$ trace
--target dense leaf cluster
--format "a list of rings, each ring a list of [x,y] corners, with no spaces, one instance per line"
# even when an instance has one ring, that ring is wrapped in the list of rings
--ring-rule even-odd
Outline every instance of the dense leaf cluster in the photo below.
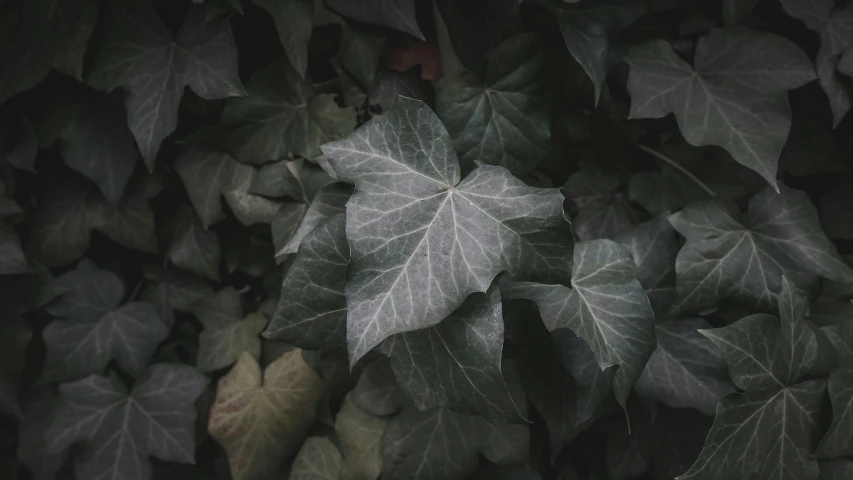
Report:
[[[853,478],[853,143],[853,4],[823,0],[1,0],[0,13],[0,479],[386,480],[543,479],[832,480]]]

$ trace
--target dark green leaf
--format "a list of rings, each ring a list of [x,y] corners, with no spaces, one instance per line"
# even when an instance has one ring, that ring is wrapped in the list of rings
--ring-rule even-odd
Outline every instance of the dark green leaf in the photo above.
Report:
[[[144,273],[145,278],[153,282],[146,287],[140,295],[140,300],[147,301],[157,307],[159,316],[170,325],[174,323],[174,311],[189,312],[191,304],[214,293],[210,286],[203,279],[187,275],[171,270],[162,270],[155,268],[148,268]]]
[[[27,468],[34,480],[56,480],[58,471],[66,461],[69,451],[65,449],[51,452],[46,441],[46,435],[53,421],[57,405],[57,396],[51,388],[42,388],[37,390],[27,404],[25,420],[19,427],[20,436],[17,453],[17,457]]]
[[[586,241],[602,238],[612,238],[638,224],[642,221],[642,214],[629,203],[627,195],[619,191],[619,177],[605,172],[591,165],[583,165],[581,170],[569,177],[562,189],[567,199],[571,201],[578,213],[573,218],[573,230],[579,239]]]
[[[97,56],[92,70],[87,76],[87,81],[96,88],[107,91],[120,87],[125,90],[128,123],[148,168],[153,170],[161,142],[177,128],[179,104],[185,87],[189,86],[199,96],[206,99],[218,99],[246,94],[237,74],[237,54],[228,19],[224,17],[207,21],[202,7],[194,7],[190,9],[177,35],[173,34],[160,18],[151,4],[137,0],[120,0],[109,4],[106,13],[107,38]]]
[[[175,213],[175,230],[167,252],[169,258],[175,265],[192,273],[215,280],[219,280],[219,268],[221,256],[219,241],[214,231],[205,230],[195,213],[187,206],[180,206]]]
[[[845,365],[831,373],[828,380],[827,388],[832,405],[833,415],[832,423],[824,435],[815,452],[818,458],[829,459],[853,455],[853,371]]]
[[[239,293],[232,287],[227,287],[214,295],[200,299],[190,306],[193,315],[200,321],[204,328],[199,337],[199,349],[196,365],[198,369],[204,372],[217,370],[231,365],[245,352],[250,354],[256,360],[260,358],[261,348],[260,332],[266,327],[267,319],[262,313],[254,313],[244,317]]]
[[[310,0],[253,0],[251,1],[271,14],[275,23],[279,38],[291,64],[300,77],[305,78],[308,64],[308,47],[314,21],[314,2]]]
[[[649,302],[656,317],[659,321],[663,319],[675,293],[675,262],[679,247],[676,238],[675,232],[666,217],[661,216],[637,226],[630,230],[620,234],[616,237],[616,241],[626,247],[631,254],[637,267],[637,278],[649,297]]]
[[[344,16],[358,21],[375,24],[399,30],[410,34],[419,39],[424,40],[424,36],[419,27],[415,15],[415,0],[365,0],[358,2],[353,2],[346,0],[326,0],[329,7]]]
[[[30,271],[28,263],[20,244],[18,236],[13,228],[0,222],[0,274],[5,275],[10,275],[26,273]]]
[[[31,327],[22,318],[6,313],[0,324],[0,412],[18,421],[24,420],[24,414],[20,405],[20,382],[26,363],[27,346],[33,336]]]
[[[828,185],[820,202],[820,219],[826,233],[829,238],[853,240],[853,186],[853,177],[848,175]]]
[[[340,183],[332,183],[321,188],[314,197],[300,222],[298,229],[294,232],[285,245],[276,252],[276,256],[281,256],[296,253],[304,239],[319,225],[328,219],[344,212],[346,203],[350,199],[353,189],[351,185]]]
[[[383,356],[369,364],[364,370],[350,396],[352,403],[371,415],[378,416],[385,416],[390,415],[397,411],[403,403],[403,393],[398,384],[390,364]]]
[[[683,136],[692,146],[717,145],[727,150],[737,161],[761,174],[771,185],[776,186],[777,162],[790,129],[791,115],[787,100],[787,91],[815,79],[814,69],[805,54],[794,44],[783,37],[734,29],[716,29],[699,39],[693,67],[679,57],[666,41],[656,40],[632,48],[626,60],[631,67],[628,87],[632,100],[630,118],[659,118],[674,113]]]

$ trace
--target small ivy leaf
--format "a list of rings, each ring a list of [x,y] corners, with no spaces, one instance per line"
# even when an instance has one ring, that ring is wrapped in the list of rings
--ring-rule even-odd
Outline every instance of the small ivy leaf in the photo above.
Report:
[[[67,449],[51,452],[48,447],[46,440],[46,435],[53,422],[58,401],[56,393],[50,388],[42,388],[35,391],[32,397],[28,402],[24,421],[19,427],[19,438],[17,452],[17,457],[30,473],[34,480],[55,480],[57,473],[66,462],[69,453]]]
[[[24,414],[21,409],[19,395],[20,385],[26,364],[27,346],[32,338],[32,329],[24,319],[15,314],[6,313],[0,325],[0,414],[6,415],[17,422],[24,420]]]
[[[831,425],[822,438],[815,452],[817,457],[823,459],[829,459],[841,457],[848,457],[853,455],[853,370],[843,365],[830,373],[827,385],[830,400],[832,404],[833,418]]]
[[[486,293],[474,293],[453,313],[433,327],[394,335],[387,340],[383,346],[389,357],[395,375],[402,389],[412,398],[417,409],[424,412],[437,407],[445,407],[462,414],[479,415],[489,422],[497,424],[524,422],[505,384],[501,368],[504,328],[500,288],[494,283]]]
[[[124,286],[116,274],[100,269],[89,260],[83,259],[77,268],[59,279],[59,283],[69,288],[69,293],[64,294],[55,305],[49,307],[50,314],[61,317],[46,326],[43,333],[47,351],[43,371],[38,382],[44,384],[80,378],[87,375],[103,373],[110,360],[114,360],[125,372],[135,375],[141,375],[146,369],[147,362],[159,343],[168,336],[168,329],[165,323],[158,315],[155,307],[147,302],[130,302],[119,306],[124,293]]]
[[[314,20],[314,2],[310,0],[251,0],[257,5],[268,12],[272,16],[281,43],[293,68],[301,78],[305,78],[308,64],[308,47],[312,32]]]
[[[688,472],[678,478],[682,480],[726,477],[793,480],[818,478],[818,463],[810,458],[810,449],[819,434],[820,412],[824,402],[826,382],[822,380],[797,383],[811,368],[817,357],[817,342],[814,333],[805,320],[806,301],[785,278],[779,300],[780,318],[762,314],[751,315],[725,327],[700,331],[720,349],[729,366],[729,372],[736,386],[746,391],[741,394],[731,394],[722,399],[717,407],[714,424],[700,456]]]
[[[32,88],[47,76],[52,67],[79,80],[82,76],[84,56],[98,16],[98,2],[94,0],[36,0],[22,4],[19,25],[15,28],[9,30],[10,35],[3,35],[4,49],[0,55],[0,106],[15,94]]]
[[[849,322],[845,319],[840,324],[825,327],[821,330],[826,334],[827,338],[835,350],[838,362],[841,365],[849,364],[853,359],[853,322]]]
[[[155,253],[159,250],[155,233],[155,218],[149,204],[149,196],[138,188],[128,193],[115,205],[105,202],[96,196],[96,203],[100,207],[103,223],[98,230],[112,240],[126,247],[149,253]]]
[[[151,282],[140,294],[140,300],[149,302],[157,307],[159,316],[171,326],[174,321],[174,311],[189,312],[193,303],[214,293],[212,289],[205,280],[197,277],[186,275],[176,271],[147,267],[143,272],[144,277]]]
[[[382,437],[388,422],[386,418],[373,415],[363,410],[351,399],[352,393],[345,397],[343,404],[336,417],[334,428],[339,441],[343,455],[343,467],[340,480],[353,480],[378,479],[382,469]]]
[[[289,479],[294,480],[340,480],[342,472],[342,457],[338,447],[327,437],[309,437],[302,445],[294,460]]]
[[[382,478],[392,480],[404,479],[423,480],[438,478],[449,480],[462,480],[477,469],[479,453],[490,461],[503,465],[517,464],[526,460],[529,440],[529,433],[527,425],[514,425],[494,426],[477,417],[468,417],[440,407],[424,413],[411,408],[391,418],[386,426],[382,441]]]
[[[187,206],[179,206],[174,216],[174,233],[167,252],[168,257],[174,265],[197,275],[218,281],[221,252],[218,238],[214,232],[205,229],[191,208]]]
[[[296,450],[315,417],[315,404],[323,392],[323,381],[303,359],[301,350],[295,349],[284,354],[268,366],[263,372],[255,359],[245,352],[228,373],[219,380],[215,402],[211,409],[208,428],[211,435],[222,447],[228,455],[231,473],[235,480],[253,480],[274,476],[285,458]]]
[[[581,170],[569,177],[562,189],[567,199],[571,201],[577,211],[572,222],[573,230],[580,240],[585,241],[603,238],[612,238],[638,224],[643,220],[642,213],[630,204],[626,195],[619,191],[619,177],[605,172],[590,164],[582,165]]]
[[[654,315],[645,292],[636,277],[634,263],[629,252],[611,240],[596,240],[575,245],[571,288],[560,285],[547,285],[528,282],[510,282],[503,288],[506,298],[526,298],[536,302],[545,325],[551,331],[563,328],[571,329],[590,346],[601,369],[619,365],[613,379],[614,395],[623,409],[632,386],[640,376],[646,363],[655,349]]]
[[[281,161],[268,163],[259,169],[258,173],[251,186],[249,193],[273,198],[288,197],[296,201],[303,201],[306,197],[301,180],[297,175],[302,171],[302,160],[283,160]]]
[[[345,207],[352,194],[353,189],[351,185],[340,183],[332,183],[323,187],[318,191],[301,221],[298,228],[283,247],[276,252],[277,257],[296,253],[304,239],[319,225],[331,217],[345,212]]]
[[[352,254],[347,283],[347,336],[352,364],[390,335],[434,326],[459,307],[470,293],[485,291],[499,272],[506,270],[514,277],[527,280],[565,281],[571,260],[571,233],[562,213],[562,196],[558,190],[528,187],[501,167],[481,165],[460,182],[460,169],[448,135],[435,114],[422,102],[400,97],[389,112],[373,119],[347,138],[322,147],[338,176],[356,183],[356,190],[347,205],[347,238]]]
[[[760,0],[723,0],[722,5],[722,14],[725,26],[729,26],[742,23],[746,21]]]
[[[75,459],[75,475],[82,480],[109,478],[145,479],[153,478],[149,455],[165,461],[193,464],[196,409],[194,403],[207,383],[207,378],[192,368],[184,365],[158,364],[150,367],[149,375],[139,380],[129,392],[115,379],[94,375],[59,386],[59,404],[52,423],[45,437],[51,451],[62,451],[74,444],[84,442],[82,454]]]
[[[853,240],[853,190],[851,186],[853,182],[853,176],[848,175],[828,185],[820,202],[820,219],[828,237],[838,239]]]
[[[351,109],[338,107],[332,94],[316,94],[310,81],[300,77],[284,59],[279,58],[255,73],[247,82],[248,97],[229,99],[226,103],[219,126],[197,132],[185,140],[190,143],[208,143],[227,151],[239,162],[260,165],[298,155],[304,158],[312,158],[320,153],[320,144],[343,137],[352,131],[356,123],[355,112]]]
[[[380,63],[382,52],[386,37],[375,35],[351,28],[343,24],[340,50],[336,58],[346,72],[354,78],[364,90],[368,90],[373,87],[376,74]]]
[[[778,159],[790,129],[791,115],[786,92],[815,79],[814,70],[808,58],[794,43],[780,36],[737,29],[716,29],[701,38],[697,44],[693,67],[679,57],[666,41],[654,40],[632,48],[625,59],[630,66],[628,89],[632,99],[630,118],[661,118],[672,112],[685,139],[693,146],[716,145],[725,149],[740,163],[756,171],[775,188]]]
[[[272,220],[270,225],[276,260],[280,264],[287,260],[288,255],[278,255],[277,252],[281,251],[291,240],[295,235],[307,213],[308,207],[304,203],[284,202],[276,215]]]
[[[637,268],[637,278],[648,296],[650,305],[658,320],[662,320],[675,294],[675,262],[679,247],[674,230],[665,216],[660,216],[618,235],[615,240],[626,248],[631,253]]]
[[[353,2],[346,0],[326,0],[329,8],[346,17],[362,22],[384,26],[407,33],[421,40],[425,39],[417,23],[415,12],[415,0],[366,0],[359,2]]]
[[[21,247],[20,241],[17,234],[13,228],[4,223],[0,223],[0,275],[11,275],[27,273],[31,271],[26,257]]]
[[[204,228],[208,228],[222,217],[220,195],[222,195],[239,221],[245,225],[257,223],[270,223],[281,206],[280,202],[250,193],[250,189],[254,185],[258,172],[251,166],[238,163],[225,153],[206,148],[192,147],[185,151],[177,161],[175,167],[202,222]]]
[[[349,249],[345,234],[345,217],[342,213],[329,218],[309,233],[301,243],[301,247],[283,281],[278,305],[268,328],[264,333],[265,338],[280,340],[301,348],[324,350],[346,346],[346,300],[344,292],[347,265],[349,261]]]
[[[730,299],[746,306],[769,309],[774,307],[775,298],[782,287],[783,274],[797,288],[804,291],[813,291],[821,277],[842,282],[853,281],[853,272],[840,258],[834,245],[825,237],[819,223],[816,210],[805,193],[782,186],[778,194],[768,186],[750,199],[748,211],[742,215],[733,203],[716,200],[696,201],[669,218],[674,228],[687,239],[676,259],[677,295],[671,311],[676,312],[700,311],[715,306],[722,300]]]
[[[622,29],[634,23],[645,11],[644,6],[622,0],[605,0],[607,1],[585,2],[575,6],[566,6],[555,11],[564,41],[571,55],[586,72],[593,84],[594,90],[594,104],[598,104],[606,73],[606,63],[609,46],[608,34],[610,29]]]
[[[197,301],[190,306],[192,313],[201,323],[204,329],[199,336],[199,350],[195,366],[202,372],[214,371],[232,365],[244,352],[249,354],[256,360],[260,358],[261,346],[260,332],[266,327],[267,319],[262,313],[254,313],[243,318],[243,311],[239,294],[234,288],[229,286],[212,295]]]
[[[637,380],[636,387],[637,392],[674,408],[692,408],[713,417],[717,403],[725,396],[736,391],[727,373],[725,360],[719,350],[697,330],[709,330],[712,325],[700,318],[685,318],[666,321],[656,325],[657,348],[650,358],[641,377]]]
[[[363,371],[356,385],[351,392],[349,396],[353,404],[362,410],[374,416],[388,416],[397,411],[403,403],[404,398],[388,359],[384,357],[379,357],[368,365]]]
[[[848,5],[837,9],[834,0],[779,0],[787,14],[804,22],[807,27],[820,35],[821,46],[816,56],[817,75],[820,85],[828,97],[833,115],[833,126],[837,126],[844,117],[853,103],[853,98],[849,89],[837,71],[840,56],[853,44],[853,10]]]
[[[542,51],[540,38],[535,33],[525,33],[511,38],[500,44],[492,54],[484,78],[480,78],[473,72],[462,69],[449,71],[436,85],[436,110],[451,136],[463,171],[469,171],[479,161],[487,164],[503,166],[518,176],[533,169],[544,159],[550,134],[550,116],[549,107],[542,95],[543,87],[540,82],[540,74],[545,65],[545,57]]]
[[[153,171],[158,151],[163,140],[177,128],[178,108],[185,87],[189,86],[200,97],[211,100],[246,95],[237,72],[237,53],[227,16],[207,21],[202,7],[191,7],[177,35],[173,35],[150,3],[133,0],[123,0],[108,5],[106,39],[87,78],[87,82],[96,88],[108,92],[120,87],[127,91],[126,102],[128,123],[148,168]]]

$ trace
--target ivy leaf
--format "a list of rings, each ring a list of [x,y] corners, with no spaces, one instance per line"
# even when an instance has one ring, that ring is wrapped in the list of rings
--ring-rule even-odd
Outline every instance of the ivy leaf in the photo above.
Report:
[[[503,290],[506,298],[526,298],[536,302],[545,325],[550,331],[569,328],[590,346],[601,369],[618,365],[613,381],[614,394],[623,409],[632,386],[640,376],[646,363],[655,349],[654,316],[647,297],[635,275],[635,267],[630,253],[621,246],[610,240],[596,240],[575,245],[571,288],[560,285],[547,285],[528,282],[510,282]]]
[[[75,460],[75,476],[82,480],[110,478],[145,479],[152,478],[152,466],[148,459],[149,455],[168,462],[193,463],[196,409],[194,403],[207,383],[207,379],[190,367],[182,365],[159,364],[151,366],[149,375],[137,382],[129,392],[116,379],[95,375],[59,386],[60,398],[54,419],[45,437],[52,451],[61,451],[79,442],[84,442],[82,453]]]
[[[336,215],[344,213],[346,204],[352,194],[353,189],[351,185],[340,183],[333,183],[323,187],[317,192],[297,229],[283,247],[277,251],[276,256],[281,256],[296,253],[305,239],[315,228],[326,220]]]
[[[476,469],[478,462],[478,454],[482,454],[489,461],[503,465],[512,465],[526,460],[529,438],[528,426],[520,425],[494,426],[477,417],[468,417],[440,407],[427,412],[420,412],[415,409],[408,409],[388,421],[382,441],[383,461],[381,478],[390,480],[403,479],[422,480],[440,478],[449,480],[464,479]]]
[[[24,414],[21,408],[19,399],[20,381],[26,365],[27,347],[33,337],[31,326],[23,319],[14,314],[0,321],[0,412],[19,422],[24,419]]]
[[[382,463],[382,437],[388,420],[382,417],[373,415],[359,408],[351,399],[352,393],[345,398],[335,420],[335,432],[340,442],[344,459],[341,480],[377,479],[381,473]]]
[[[342,465],[341,453],[331,440],[325,437],[309,437],[302,445],[294,460],[290,475],[290,480],[337,480],[341,477]]]
[[[602,238],[612,238],[636,225],[642,221],[642,214],[629,203],[626,193],[619,192],[619,178],[590,165],[583,165],[581,170],[571,175],[562,188],[566,198],[570,200],[577,210],[577,214],[573,219],[573,230],[580,240],[584,241]]]
[[[356,385],[351,392],[349,396],[353,404],[365,412],[375,416],[387,416],[396,412],[403,403],[403,393],[395,377],[389,361],[384,357],[380,357],[368,365],[363,371]]]
[[[31,172],[35,172],[35,162],[37,157],[39,146],[39,139],[32,123],[26,117],[20,116],[19,127],[16,138],[17,142],[12,149],[0,153],[0,161],[5,161],[7,164],[19,169]]]
[[[503,166],[516,175],[523,174],[535,168],[545,157],[545,151],[550,135],[550,111],[541,94],[543,89],[539,81],[545,62],[539,37],[533,33],[525,33],[511,38],[500,44],[492,54],[484,78],[480,78],[473,72],[462,69],[450,70],[436,85],[436,110],[451,136],[463,170],[468,171],[479,161],[487,164]]]
[[[505,270],[518,279],[565,280],[570,262],[571,236],[562,212],[562,196],[557,190],[528,187],[501,167],[480,166],[460,182],[460,169],[448,135],[435,114],[421,102],[401,97],[387,114],[376,117],[344,140],[324,145],[323,150],[339,177],[355,182],[356,190],[347,205],[347,239],[353,256],[348,270],[347,295],[348,308],[347,333],[352,364],[390,335],[434,326],[460,306],[469,293],[486,290],[497,273]]]
[[[192,304],[190,308],[194,316],[200,321],[204,328],[199,337],[199,349],[196,365],[198,369],[204,372],[217,370],[232,365],[245,351],[257,360],[260,356],[261,348],[260,332],[266,327],[267,319],[262,313],[254,313],[242,318],[243,312],[239,293],[231,286],[221,290],[214,295],[206,297]]]
[[[289,197],[295,200],[300,201],[306,197],[301,180],[298,176],[301,171],[302,160],[297,160],[291,161],[284,160],[280,161],[268,163],[259,169],[258,173],[248,193],[276,198],[279,197]]]
[[[305,204],[290,202],[283,203],[270,225],[275,254],[276,262],[280,264],[289,258],[287,255],[281,256],[276,253],[282,249],[290,242],[301,225],[308,208]]]
[[[333,94],[316,94],[310,81],[301,78],[286,61],[277,58],[253,75],[247,82],[247,97],[227,100],[219,126],[193,134],[187,141],[209,143],[230,152],[238,162],[259,165],[297,155],[307,159],[320,154],[320,144],[340,138],[352,131],[355,126],[355,111],[338,108]]]
[[[839,65],[839,57],[853,45],[853,10],[848,5],[837,9],[834,0],[779,0],[787,14],[803,21],[807,27],[820,35],[821,46],[816,56],[816,64],[819,83],[828,97],[833,115],[833,126],[837,126],[849,110],[853,101],[850,90],[836,70]]]
[[[283,460],[297,449],[306,431],[314,421],[316,401],[322,396],[323,383],[320,378],[303,359],[301,349],[292,349],[270,364],[263,372],[255,359],[247,353],[243,354],[228,374],[219,380],[216,398],[211,410],[208,429],[211,435],[223,448],[228,455],[231,472],[235,480],[253,480],[274,477]]]
[[[280,41],[292,66],[301,78],[305,78],[308,64],[308,47],[312,32],[314,20],[314,2],[310,0],[253,0],[251,1],[272,15]]]
[[[842,367],[831,372],[827,384],[827,388],[832,405],[833,415],[832,423],[820,442],[816,450],[817,458],[829,459],[853,455],[853,437],[851,427],[853,423],[853,370]]]
[[[745,22],[760,0],[723,0],[722,5],[722,13],[725,25],[729,26]]]
[[[586,72],[593,84],[594,90],[594,104],[598,103],[605,78],[606,61],[609,48],[608,34],[610,29],[622,29],[634,23],[645,11],[644,6],[622,0],[607,0],[595,2],[584,2],[576,6],[566,6],[555,11],[565,44],[572,56]]]
[[[718,401],[735,390],[727,374],[725,361],[719,350],[698,331],[712,328],[708,322],[700,318],[685,318],[667,321],[656,325],[657,348],[650,358],[636,384],[636,388],[639,393],[674,408],[693,408],[709,416],[713,416]]]
[[[47,76],[52,67],[79,80],[82,75],[84,55],[98,15],[98,2],[91,0],[35,0],[22,4],[19,23],[15,29],[9,29],[10,36],[3,35],[4,49],[0,54],[0,106],[16,93],[32,88]]]
[[[716,145],[725,149],[740,163],[756,171],[775,188],[778,159],[791,126],[791,115],[787,100],[787,90],[796,88],[814,79],[815,73],[808,58],[793,42],[779,36],[736,29],[716,29],[701,38],[697,44],[693,67],[679,57],[666,41],[654,40],[632,48],[625,60],[631,65],[628,87],[632,100],[630,118],[661,118],[672,112],[685,139],[693,146]]]
[[[662,319],[673,299],[675,292],[675,262],[679,247],[674,230],[665,216],[659,216],[617,236],[616,241],[624,246],[631,254],[637,267],[637,278],[649,298],[650,305],[655,313],[657,319]]]
[[[3,223],[0,223],[0,274],[5,275],[10,275],[26,273],[30,271],[27,259],[21,247],[20,241],[17,234],[13,228]]]
[[[57,473],[66,462],[69,453],[65,448],[58,452],[51,452],[45,440],[54,418],[57,405],[57,396],[51,388],[40,388],[34,392],[27,404],[26,415],[19,427],[19,439],[17,453],[17,457],[30,473],[34,480],[55,480]]]
[[[168,257],[176,266],[192,273],[218,281],[221,252],[218,238],[214,232],[205,229],[196,215],[189,206],[180,206],[176,211],[173,221],[175,223],[173,236],[167,252]]]
[[[237,53],[227,16],[206,21],[203,7],[191,7],[176,37],[158,16],[152,4],[133,0],[123,0],[109,4],[107,11],[107,37],[86,80],[94,87],[108,92],[120,87],[127,91],[126,102],[128,123],[148,168],[153,171],[158,151],[163,140],[177,128],[178,107],[185,87],[189,86],[200,97],[211,100],[246,94],[237,73]]]
[[[225,153],[205,148],[194,147],[186,150],[176,162],[175,167],[202,222],[204,228],[208,228],[222,217],[220,195],[223,196],[239,221],[245,225],[257,223],[271,223],[281,204],[273,200],[249,192],[254,183],[258,173],[253,167],[238,163]]]
[[[381,60],[382,50],[386,39],[382,36],[374,35],[344,26],[342,30],[341,47],[336,58],[349,75],[353,77],[362,88],[369,89],[373,87],[376,73]]]
[[[853,462],[846,460],[834,460],[827,462],[822,462],[820,465],[820,473],[819,480],[844,480],[849,477],[850,474],[853,469]]]
[[[100,269],[91,261],[84,258],[75,269],[59,278],[58,283],[68,290],[48,311],[59,318],[46,326],[43,334],[47,351],[44,368],[39,382],[43,384],[80,378],[90,374],[102,373],[110,361],[114,359],[125,372],[138,375],[145,371],[148,360],[157,346],[169,333],[165,323],[158,315],[155,307],[147,302],[132,302],[121,304],[124,293],[124,285],[117,275],[109,271]]]
[[[842,282],[853,281],[853,271],[843,263],[835,248],[822,232],[816,210],[804,193],[781,185],[778,195],[768,186],[750,199],[748,211],[741,215],[734,203],[715,200],[696,201],[669,218],[673,227],[686,238],[686,243],[679,253],[676,261],[677,295],[671,311],[699,311],[716,305],[723,300],[730,299],[747,306],[772,308],[785,275],[799,290],[813,291],[820,277]]]
[[[171,326],[174,322],[174,311],[189,312],[191,304],[214,293],[210,286],[202,279],[184,274],[171,270],[163,270],[156,268],[146,268],[143,273],[146,279],[152,282],[140,293],[140,300],[147,301],[157,307],[159,316]]]
[[[301,243],[301,247],[283,281],[277,308],[263,337],[283,341],[301,348],[326,350],[346,346],[346,300],[344,292],[347,265],[349,261],[349,249],[345,234],[345,215],[339,214],[326,220],[309,233]]]
[[[700,331],[723,352],[734,383],[746,392],[726,396],[717,406],[716,417],[703,450],[696,462],[679,480],[727,477],[769,479],[817,479],[818,463],[810,458],[810,449],[819,434],[820,412],[824,399],[826,384],[823,380],[797,383],[811,368],[817,357],[817,343],[814,333],[805,321],[806,300],[795,291],[792,284],[785,281],[779,299],[780,318],[762,314],[752,315],[726,327]]]
[[[501,365],[504,330],[500,288],[494,283],[486,293],[474,293],[453,313],[433,327],[394,335],[387,340],[383,347],[387,351],[393,370],[402,389],[411,396],[417,409],[425,411],[438,407],[445,407],[459,413],[480,415],[487,421],[498,424],[515,423],[522,421],[517,408],[504,382]]]
[[[327,0],[328,7],[346,17],[362,22],[384,26],[407,33],[421,40],[425,39],[417,23],[415,12],[415,0],[367,0],[355,3],[345,0]]]

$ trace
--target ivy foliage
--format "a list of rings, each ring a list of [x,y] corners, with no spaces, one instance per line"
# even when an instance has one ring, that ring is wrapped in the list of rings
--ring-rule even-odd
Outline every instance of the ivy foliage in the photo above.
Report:
[[[853,476],[853,119],[853,3],[819,0],[0,0],[0,479],[97,480],[478,480],[837,480]]]

